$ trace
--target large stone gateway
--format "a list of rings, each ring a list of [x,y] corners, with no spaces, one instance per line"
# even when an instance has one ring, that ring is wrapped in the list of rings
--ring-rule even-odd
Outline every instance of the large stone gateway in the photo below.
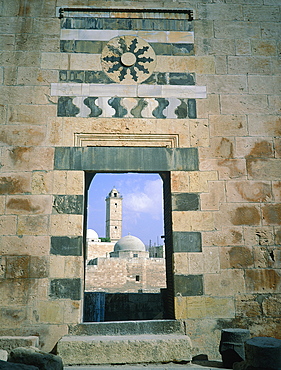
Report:
[[[280,144],[280,65],[278,61],[280,5],[278,0],[223,0],[216,2],[202,0],[174,2],[122,1],[114,2],[67,0],[28,1],[2,0],[0,7],[1,54],[0,81],[1,106],[0,244],[1,324],[0,335],[39,336],[40,348],[49,352],[61,337],[69,332],[69,328],[82,322],[85,242],[84,216],[89,180],[95,172],[158,172],[163,179],[167,280],[167,305],[170,318],[180,321],[192,342],[194,354],[205,353],[211,358],[221,358],[218,351],[221,328],[248,328],[252,336],[268,336],[280,339],[280,283],[280,180],[281,173]]]

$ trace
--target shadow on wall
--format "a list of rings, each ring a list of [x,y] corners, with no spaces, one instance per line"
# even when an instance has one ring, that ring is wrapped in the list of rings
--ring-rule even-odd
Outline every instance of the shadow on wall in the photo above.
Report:
[[[147,320],[164,319],[166,318],[165,311],[165,303],[166,289],[161,289],[161,293],[116,293],[94,292],[84,292],[84,309],[83,322],[89,322],[114,321],[126,321]]]

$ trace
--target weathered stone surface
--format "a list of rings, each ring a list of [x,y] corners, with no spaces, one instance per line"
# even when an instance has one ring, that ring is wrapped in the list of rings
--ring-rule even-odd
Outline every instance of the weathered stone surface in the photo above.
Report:
[[[201,275],[175,275],[174,278],[174,292],[175,296],[179,294],[183,296],[193,296],[202,295],[203,293],[203,276]]]
[[[63,370],[63,366],[62,359],[58,356],[48,353],[40,351],[38,348],[32,347],[27,348],[23,347],[18,348],[14,349],[10,352],[8,360],[10,362],[32,365],[39,368],[41,370]]]
[[[8,362],[0,360],[0,368],[3,370],[39,370],[39,368],[31,365],[19,364],[14,363],[10,362]]]
[[[278,370],[281,366],[281,340],[279,339],[268,337],[255,337],[250,339],[245,342],[245,351],[246,361],[247,365],[251,366],[255,368],[262,368]]]
[[[73,365],[78,364],[82,365],[91,364],[108,364],[113,363],[117,364],[128,363],[166,362],[173,361],[191,360],[191,342],[188,336],[182,335],[149,335],[142,334],[137,337],[128,335],[118,336],[66,336],[61,339],[58,344],[58,353],[62,358],[65,365]],[[87,352],[85,352],[84,348],[87,348]]]
[[[173,242],[174,252],[201,252],[202,248],[201,233],[197,232],[174,232],[173,235]]]
[[[175,211],[189,211],[198,210],[199,208],[199,196],[198,194],[190,193],[176,193],[172,194],[172,210]]]
[[[21,336],[0,336],[0,345],[1,349],[6,350],[9,352],[14,349],[18,347],[23,347],[23,346],[27,347],[31,346],[34,347],[38,347],[39,343],[39,338],[36,336],[25,336],[27,337]]]
[[[246,291],[249,293],[274,293],[280,291],[281,278],[279,270],[269,269],[250,269],[245,271],[245,275]]]
[[[236,362],[240,362],[245,359],[244,344],[245,341],[250,338],[250,331],[246,329],[241,329],[233,328],[235,329],[229,328],[231,329],[223,329],[221,336],[220,347],[219,347],[223,362],[223,365],[228,368],[232,368],[233,364]]]
[[[52,279],[50,283],[50,297],[53,299],[68,298],[74,300],[79,300],[81,297],[81,279]]]
[[[79,256],[82,255],[82,237],[77,237],[73,238],[67,237],[60,237],[54,236],[52,237],[51,238],[51,251],[50,249],[51,254],[68,256],[67,255]]]
[[[8,352],[6,350],[2,350],[1,348],[0,353],[0,360],[3,361],[7,361],[8,357]]]

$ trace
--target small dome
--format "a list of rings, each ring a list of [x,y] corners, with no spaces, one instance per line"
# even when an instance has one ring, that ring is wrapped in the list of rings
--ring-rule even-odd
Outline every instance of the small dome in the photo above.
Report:
[[[143,242],[138,238],[134,236],[130,235],[126,235],[128,236],[123,237],[115,244],[114,249],[115,252],[120,251],[145,251],[145,246]]]
[[[97,232],[92,229],[87,229],[87,237],[86,235],[87,241],[93,241],[97,242],[99,239]]]

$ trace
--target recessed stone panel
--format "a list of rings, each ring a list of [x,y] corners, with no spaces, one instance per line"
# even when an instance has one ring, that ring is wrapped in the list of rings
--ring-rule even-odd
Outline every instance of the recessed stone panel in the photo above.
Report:
[[[49,296],[53,299],[63,299],[80,300],[81,298],[81,279],[53,279],[50,283],[50,291]]]
[[[174,292],[175,296],[179,295],[184,296],[196,296],[203,295],[203,275],[174,275]]]
[[[50,253],[55,255],[70,256],[81,256],[82,254],[82,237],[78,237],[58,236],[52,236],[51,239],[51,248]]]
[[[175,253],[180,252],[202,252],[202,244],[201,233],[199,232],[173,232],[173,249]]]

